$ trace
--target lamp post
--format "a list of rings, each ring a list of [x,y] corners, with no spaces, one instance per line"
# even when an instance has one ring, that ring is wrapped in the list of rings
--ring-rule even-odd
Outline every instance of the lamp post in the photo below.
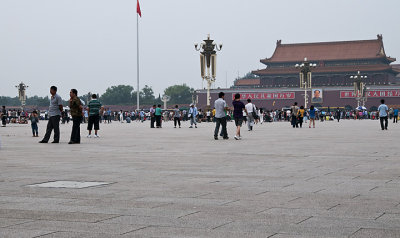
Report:
[[[22,81],[19,85],[15,86],[18,89],[19,99],[21,103],[21,107],[23,111],[26,101],[26,88],[28,88],[27,84],[26,86]]]
[[[92,92],[88,92],[87,96],[86,105],[88,105],[91,99],[92,94],[90,93]]]
[[[215,82],[216,76],[216,51],[221,51],[222,47],[222,44],[217,45],[217,44],[213,42],[215,41],[210,39],[209,33],[207,39],[203,41],[200,45],[196,43],[194,44],[196,51],[200,51],[200,57],[201,75],[202,79],[206,81],[207,83],[207,106],[209,109],[210,105],[210,89],[213,82]]]
[[[367,90],[365,80],[368,77],[365,75],[361,75],[360,71],[358,71],[356,75],[354,75],[350,76],[350,79],[352,79],[354,84],[354,93],[356,98],[357,104],[357,108],[361,106],[364,107],[365,107],[365,103],[367,100]]]
[[[164,110],[168,109],[167,108],[167,102],[170,101],[171,97],[167,95],[163,95],[162,100],[164,103]]]
[[[304,98],[305,100],[304,107],[307,108],[308,100],[308,96],[307,91],[312,88],[312,75],[311,70],[316,67],[316,64],[315,63],[311,63],[306,59],[308,58],[304,58],[304,62],[300,64],[296,64],[295,67],[298,69],[300,69],[300,74],[299,72],[300,78],[300,88],[304,88]]]

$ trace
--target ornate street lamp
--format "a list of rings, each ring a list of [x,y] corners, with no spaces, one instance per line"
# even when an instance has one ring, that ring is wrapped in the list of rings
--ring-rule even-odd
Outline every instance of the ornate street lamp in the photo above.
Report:
[[[19,99],[20,100],[22,109],[24,108],[26,101],[26,88],[28,88],[27,84],[26,86],[22,81],[19,85],[15,86],[18,89]]]
[[[307,91],[312,88],[312,75],[311,70],[317,66],[315,63],[312,63],[308,62],[307,58],[304,58],[304,62],[299,65],[300,64],[296,64],[295,67],[298,69],[300,69],[300,74],[299,72],[300,78],[300,88],[304,88],[304,98],[305,100],[304,107],[307,108],[308,100],[308,96]]]
[[[197,43],[194,44],[196,51],[200,51],[200,57],[201,75],[202,79],[206,81],[207,83],[207,107],[210,107],[210,89],[213,82],[215,82],[216,76],[216,50],[220,52],[222,48],[222,44],[217,45],[213,42],[215,41],[210,39],[209,33],[207,39],[203,41],[200,45]]]
[[[164,110],[168,109],[167,108],[167,102],[170,101],[171,97],[167,95],[163,95],[162,100],[164,103]]]
[[[367,100],[367,90],[365,81],[367,78],[367,76],[365,75],[361,75],[360,70],[359,72],[358,70],[357,75],[350,76],[350,79],[352,79],[354,84],[354,93],[356,98],[357,104],[357,108],[361,106],[365,107],[365,103]]]

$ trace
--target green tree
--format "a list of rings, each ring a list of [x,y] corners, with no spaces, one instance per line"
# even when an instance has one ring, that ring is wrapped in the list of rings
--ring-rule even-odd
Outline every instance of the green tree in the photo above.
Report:
[[[145,85],[145,86],[140,93],[141,98],[141,104],[147,104],[149,105],[154,103],[155,102],[155,98],[153,89],[147,85]]]
[[[188,104],[192,102],[192,95],[195,89],[191,88],[185,84],[181,84],[183,85],[174,85],[169,87],[164,90],[164,94],[169,96],[171,97],[171,101],[170,99],[169,103],[176,104]]]
[[[136,92],[133,92],[134,88],[132,86],[128,85],[117,85],[119,86],[114,86],[107,88],[106,92],[102,95],[101,95],[100,99],[104,105],[126,105],[136,103]]]
[[[0,96],[0,104],[1,104],[0,106],[4,105],[5,106],[20,106],[21,104],[18,98],[18,97],[11,98],[11,97],[4,96]]]
[[[44,97],[40,97],[35,95],[36,96],[31,97],[27,97],[26,104],[27,105],[39,106],[41,107],[48,106],[49,104],[49,98],[48,96]]]

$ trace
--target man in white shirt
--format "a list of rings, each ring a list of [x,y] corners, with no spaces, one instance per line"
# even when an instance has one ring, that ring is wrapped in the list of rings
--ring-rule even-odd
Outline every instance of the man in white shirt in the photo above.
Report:
[[[257,112],[256,111],[254,104],[251,103],[251,99],[247,99],[247,103],[248,102],[245,106],[247,113],[247,120],[248,130],[251,131],[253,130],[254,120],[253,112]]]
[[[226,118],[226,114],[225,113],[228,108],[226,103],[224,99],[224,95],[226,95],[222,92],[219,93],[219,98],[216,100],[214,104],[216,112],[215,115],[216,125],[214,133],[214,139],[217,140],[218,140],[218,135],[220,126],[222,126],[222,130],[221,133],[223,137],[224,141],[225,140],[229,139],[227,132],[226,124],[227,124]]]

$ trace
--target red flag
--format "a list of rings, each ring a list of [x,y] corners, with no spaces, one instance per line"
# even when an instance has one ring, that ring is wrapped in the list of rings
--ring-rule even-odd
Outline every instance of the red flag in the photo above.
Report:
[[[141,18],[141,11],[140,7],[139,0],[137,0],[137,12]]]

